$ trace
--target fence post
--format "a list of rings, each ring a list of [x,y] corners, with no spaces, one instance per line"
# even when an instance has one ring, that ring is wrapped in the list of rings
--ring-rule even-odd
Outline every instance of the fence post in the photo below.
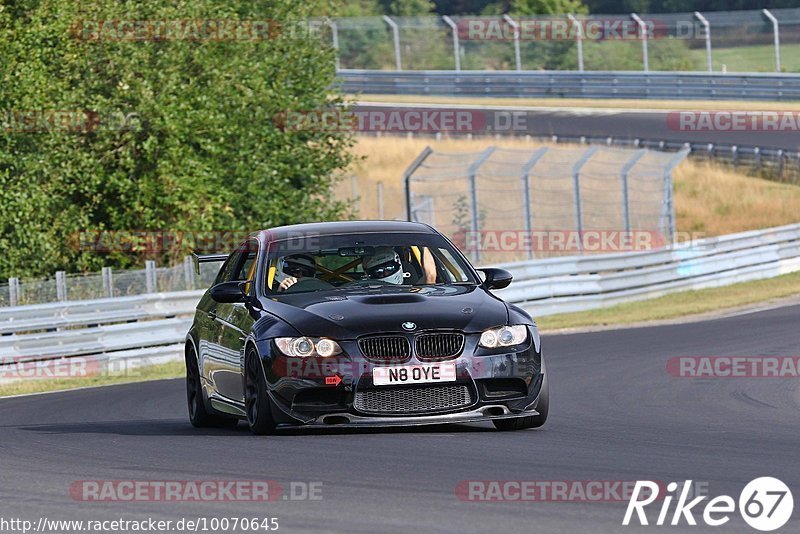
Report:
[[[630,219],[629,189],[628,186],[628,177],[631,170],[642,157],[647,153],[647,149],[640,149],[624,164],[620,172],[622,192],[623,211],[625,230],[629,234],[631,230]]]
[[[576,229],[578,233],[578,246],[582,251],[582,237],[583,227],[580,186],[580,170],[585,164],[600,148],[596,146],[592,146],[585,151],[574,165],[572,170],[576,216]]]
[[[406,208],[406,216],[408,221],[414,221],[413,213],[412,194],[410,184],[411,177],[416,170],[417,170],[433,151],[430,146],[426,146],[425,148],[409,166],[403,173],[402,178],[405,190]]]
[[[694,17],[700,22],[704,29],[704,33],[706,53],[707,68],[708,72],[713,72],[713,67],[711,47],[710,30],[710,25],[707,19],[699,12],[695,10]]]
[[[113,288],[112,269],[109,267],[103,267],[101,271],[102,280],[103,286],[103,292],[106,297],[111,298],[113,297]]]
[[[648,38],[647,29],[645,22],[635,13],[631,13],[631,18],[636,22],[639,27],[642,40],[643,64],[643,68],[644,72],[649,72]]]
[[[497,148],[493,146],[490,146],[480,154],[476,160],[469,166],[468,171],[470,194],[472,242],[482,242],[478,238],[478,234],[480,230],[480,225],[478,209],[477,184],[477,173],[480,167],[491,155]],[[476,263],[480,261],[480,246],[476,246],[473,252],[473,258]]]
[[[15,277],[8,278],[9,288],[9,306],[15,306],[19,305],[20,297],[19,282],[19,278]]]
[[[514,49],[515,57],[516,71],[521,71],[521,62],[520,39],[520,34],[519,27],[518,23],[513,20],[508,14],[504,14],[503,19],[513,28],[514,32],[513,36],[514,42]]]
[[[146,260],[145,265],[145,270],[146,292],[149,293],[156,293],[156,272],[155,261],[151,260]]]
[[[338,27],[335,21],[331,20],[330,24],[332,35],[332,45],[334,49],[335,57],[335,72],[338,72],[340,69],[339,41],[338,36]]]
[[[664,169],[664,209],[667,220],[666,228],[667,242],[671,245],[673,244],[676,230],[675,223],[675,208],[673,194],[673,178],[672,173],[675,167],[688,156],[691,151],[690,145],[687,142],[681,150],[677,152],[667,164]]]
[[[391,29],[393,34],[393,38],[395,55],[395,64],[397,72],[402,70],[401,55],[399,35],[399,28],[397,24],[387,15],[383,15],[383,20],[389,25]]]
[[[578,68],[579,72],[584,72],[583,46],[582,42],[583,40],[582,28],[576,17],[572,14],[568,14],[567,17],[572,23],[576,31],[576,39],[578,62]]]
[[[57,300],[62,302],[68,300],[66,282],[65,271],[56,271],[55,276],[56,282],[56,286]]]
[[[446,24],[450,27],[452,32],[453,48],[454,57],[455,65],[455,71],[461,71],[460,52],[460,46],[459,41],[458,30],[457,26],[449,16],[445,15],[442,18]]]
[[[383,182],[378,180],[377,185],[377,191],[378,217],[381,221],[385,219],[384,210],[383,187]]]
[[[525,228],[528,238],[531,238],[533,229],[532,220],[531,201],[529,175],[533,168],[544,155],[548,151],[548,147],[541,147],[533,152],[532,156],[523,166],[521,176],[523,191],[523,196],[525,224]],[[531,239],[531,246],[528,252],[529,259],[533,259],[534,255],[533,244],[533,240]]]
[[[762,9],[762,14],[772,23],[773,28],[775,55],[776,72],[781,72],[780,49],[779,23],[776,17],[767,9]]]

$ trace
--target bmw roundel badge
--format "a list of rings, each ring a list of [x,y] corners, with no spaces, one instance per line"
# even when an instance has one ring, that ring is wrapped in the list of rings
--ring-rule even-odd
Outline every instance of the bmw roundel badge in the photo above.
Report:
[[[407,321],[402,324],[403,329],[404,329],[408,331],[412,331],[416,329],[417,325],[413,322]]]

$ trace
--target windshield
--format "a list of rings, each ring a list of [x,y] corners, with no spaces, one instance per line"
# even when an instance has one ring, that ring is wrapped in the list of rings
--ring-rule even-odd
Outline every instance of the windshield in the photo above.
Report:
[[[265,294],[332,290],[339,289],[373,287],[444,285],[477,283],[467,263],[444,238],[434,234],[367,234],[305,236],[274,242],[270,246],[265,285]]]

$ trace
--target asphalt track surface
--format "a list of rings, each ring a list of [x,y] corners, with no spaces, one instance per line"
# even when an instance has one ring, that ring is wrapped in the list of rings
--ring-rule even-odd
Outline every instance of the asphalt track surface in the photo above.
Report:
[[[454,493],[459,480],[605,481],[647,479],[666,481],[692,480],[707,484],[709,495],[737,495],[750,479],[776,475],[794,490],[795,514],[782,532],[796,532],[800,516],[800,462],[797,458],[800,388],[797,378],[721,379],[672,378],[666,371],[666,361],[673,356],[716,355],[796,355],[800,353],[800,305],[696,323],[543,337],[551,380],[551,419],[542,429],[500,433],[488,425],[439,426],[423,429],[352,431],[287,431],[272,437],[252,437],[242,423],[236,430],[197,430],[188,425],[182,380],[171,380],[0,400],[0,517],[33,519],[179,519],[183,517],[278,517],[281,532],[598,532],[753,532],[736,512],[725,527],[622,527],[625,504],[566,502],[463,502]],[[322,481],[322,500],[266,502],[80,502],[68,495],[72,482],[86,480],[158,480],[263,479],[278,481],[285,489],[291,481]],[[657,507],[648,514],[652,523],[658,512]]]
[[[419,110],[456,109],[473,110],[485,120],[472,119],[480,126],[476,133],[506,135],[512,133],[516,135],[549,136],[555,135],[572,137],[579,136],[633,140],[637,139],[672,142],[711,143],[744,147],[760,147],[797,151],[800,147],[800,136],[796,130],[774,131],[696,130],[680,129],[680,123],[675,115],[675,111],[693,111],[691,102],[676,101],[674,110],[629,110],[618,108],[563,108],[465,105],[453,104],[381,104],[364,101],[358,104],[358,109],[364,111],[413,108]],[[516,129],[510,124],[509,114],[515,112],[523,117]],[[721,101],[718,111],[729,111]],[[504,118],[494,118],[501,114]],[[698,120],[696,124],[705,124]]]

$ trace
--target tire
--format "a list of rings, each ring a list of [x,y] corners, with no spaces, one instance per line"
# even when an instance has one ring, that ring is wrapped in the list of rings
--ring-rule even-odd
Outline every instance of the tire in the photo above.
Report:
[[[520,430],[541,427],[547,420],[549,409],[549,389],[546,376],[540,392],[538,403],[536,409],[540,415],[494,420],[493,423],[496,429],[503,431]]]
[[[190,422],[195,427],[201,428],[216,427],[232,428],[238,424],[238,419],[233,417],[225,417],[209,413],[206,408],[203,398],[203,393],[198,364],[196,356],[193,347],[189,347],[186,356],[186,367],[187,371],[186,376],[187,402]]]
[[[247,421],[251,432],[257,435],[266,435],[274,433],[277,426],[272,413],[272,403],[266,389],[265,380],[261,362],[255,349],[250,347],[246,353],[244,374],[245,390],[245,408],[247,416]]]

